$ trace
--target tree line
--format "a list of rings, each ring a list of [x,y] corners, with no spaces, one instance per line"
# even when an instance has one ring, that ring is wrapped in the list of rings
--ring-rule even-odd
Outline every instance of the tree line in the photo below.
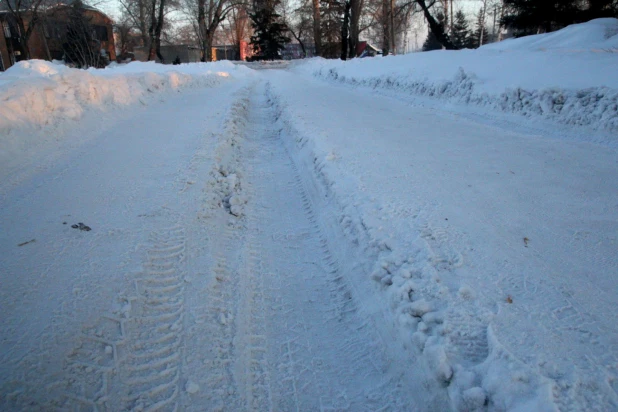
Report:
[[[231,44],[239,47],[242,41],[250,40],[258,54],[264,58],[278,58],[284,45],[293,39],[306,55],[346,59],[355,57],[361,38],[379,46],[385,55],[405,50],[413,19],[423,18],[428,28],[423,50],[474,48],[499,39],[504,30],[509,29],[516,36],[554,31],[573,23],[587,21],[596,17],[618,17],[618,0],[478,0],[479,9],[471,25],[458,0],[119,0],[121,15],[116,24],[117,42],[122,54],[138,44],[147,50],[149,60],[163,59],[160,50],[162,44],[187,44],[199,47],[203,61],[213,61],[213,46],[217,44]],[[20,43],[28,51],[28,39],[44,18],[46,6],[57,0],[0,0],[20,29]]]
[[[252,37],[253,44],[266,41],[267,36],[278,38],[279,44],[285,44],[291,39],[298,44],[304,54],[343,59],[355,57],[361,38],[378,46],[384,55],[404,51],[413,18],[423,18],[428,28],[423,50],[475,48],[492,41],[498,41],[507,28],[516,36],[554,31],[568,25],[600,17],[618,17],[618,0],[478,0],[478,11],[471,17],[462,11],[463,4],[456,0],[186,0],[120,0],[124,10],[122,21],[142,36],[142,44],[151,44],[153,39],[145,36],[152,24],[151,9],[166,1],[163,18],[175,10],[183,17],[163,23],[170,43],[196,44],[201,48],[204,62],[212,59],[212,46],[217,43],[237,44]],[[266,33],[274,28],[276,35]]]

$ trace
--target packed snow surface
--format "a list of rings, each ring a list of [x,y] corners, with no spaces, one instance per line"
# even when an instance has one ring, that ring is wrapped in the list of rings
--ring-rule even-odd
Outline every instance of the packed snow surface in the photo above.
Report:
[[[449,51],[443,50],[382,58],[355,59],[350,61],[316,59],[299,67],[298,71],[312,74],[320,78],[351,85],[368,87],[379,91],[388,90],[443,99],[452,102],[479,105],[491,110],[522,114],[529,117],[544,117],[569,125],[583,125],[618,133],[618,19],[599,19],[586,23],[568,27],[557,32],[510,40],[472,50]]]
[[[0,105],[0,192],[0,410],[248,410],[535,411],[576,410],[613,411],[618,409],[618,159],[612,108],[599,103],[616,91],[615,53],[591,51],[575,40],[581,35],[589,45],[610,44],[617,21],[606,18],[553,33],[470,50],[361,60],[346,63],[312,60],[285,68],[285,64],[234,66],[228,63],[183,65],[127,64],[104,70],[81,71],[43,62],[25,62],[0,75],[0,101],[12,103],[11,111]],[[494,109],[507,87],[526,89],[532,104],[550,89],[568,99],[594,91],[597,123],[564,119],[565,114]],[[462,98],[462,92],[425,94],[457,75],[464,76],[473,96],[483,87],[484,101]],[[501,61],[508,74],[483,69]]]

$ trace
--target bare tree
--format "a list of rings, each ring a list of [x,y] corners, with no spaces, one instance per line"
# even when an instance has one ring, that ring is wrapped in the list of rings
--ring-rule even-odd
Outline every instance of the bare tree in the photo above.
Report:
[[[169,14],[178,8],[178,0],[118,0],[121,6],[122,16],[122,20],[138,31],[143,46],[148,49],[148,60],[154,60],[156,56],[162,61],[160,50],[161,43],[170,35],[167,32],[171,30],[169,19]]]
[[[240,52],[241,42],[245,41],[251,36],[249,36],[251,28],[249,16],[245,7],[239,5],[239,7],[231,9],[227,16],[227,19],[229,23],[230,33],[230,37],[233,44],[238,47]]]
[[[108,64],[107,59],[101,55],[101,43],[96,37],[96,32],[91,23],[91,19],[86,16],[84,5],[80,0],[76,0],[66,11],[68,19],[64,36],[63,48],[66,61],[75,65],[79,68],[83,68],[94,67],[98,68],[103,67]]]
[[[141,38],[142,44],[145,47],[149,47],[150,38],[149,37],[149,28],[151,25],[151,16],[152,0],[119,0],[123,15],[123,20],[130,24],[134,28],[138,30]]]
[[[285,0],[281,2],[279,14],[282,16],[284,22],[288,28],[291,35],[297,41],[301,48],[304,56],[308,56],[307,44],[313,40],[313,13],[312,2],[309,0],[302,0],[300,4],[289,0]]]
[[[452,50],[456,49],[455,45],[454,45],[445,31],[443,25],[441,25],[431,13],[429,9],[435,5],[436,1],[432,0],[429,4],[424,0],[413,0],[419,6],[423,13],[428,24],[430,29],[435,36],[438,41],[442,44],[444,48],[448,50]]]
[[[202,53],[202,61],[212,61],[213,57],[212,50],[216,32],[220,25],[226,18],[228,13],[232,10],[245,4],[240,0],[184,0],[184,11],[194,25]]]
[[[141,40],[141,35],[137,33],[137,31],[132,24],[130,20],[120,20],[118,23],[114,25],[114,29],[116,41],[116,47],[118,56],[124,59],[129,52],[133,52],[134,48],[140,45]]]

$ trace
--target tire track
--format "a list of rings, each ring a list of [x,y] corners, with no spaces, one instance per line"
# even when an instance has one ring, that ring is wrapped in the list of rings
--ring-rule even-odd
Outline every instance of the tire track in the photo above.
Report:
[[[214,276],[208,288],[205,298],[208,302],[205,315],[200,321],[204,323],[199,334],[207,335],[208,341],[203,343],[203,350],[202,359],[204,366],[208,368],[208,375],[205,379],[209,405],[202,406],[206,410],[241,410],[243,406],[234,377],[234,368],[235,357],[234,338],[236,334],[236,320],[238,300],[238,280],[237,259],[238,255],[237,246],[240,239],[234,226],[227,222],[222,231],[222,237],[216,241],[221,246],[215,255],[214,265],[212,272]]]
[[[150,233],[142,271],[133,277],[134,289],[129,295],[119,297],[114,312],[99,317],[94,324],[84,327],[73,349],[65,359],[62,375],[57,386],[48,388],[54,399],[40,410],[110,411],[121,410],[146,411],[177,411],[179,402],[183,333],[185,254],[186,250],[184,229],[179,225]],[[29,408],[15,408],[21,410]]]
[[[272,410],[268,365],[266,357],[268,342],[263,326],[265,320],[260,257],[263,253],[254,235],[259,229],[260,222],[251,203],[253,194],[247,157],[252,154],[246,143],[245,135],[249,134],[247,123],[250,110],[250,96],[253,86],[251,85],[241,93],[237,104],[232,107],[231,118],[226,120],[226,129],[216,149],[217,162],[206,183],[205,210],[201,215],[210,232],[216,234],[209,243],[209,254],[213,263],[210,269],[211,278],[204,290],[203,300],[207,302],[202,311],[196,313],[196,323],[191,328],[191,335],[196,338],[207,337],[207,341],[200,344],[191,342],[192,355],[190,361],[193,374],[206,385],[205,393],[194,393],[186,409],[197,410]],[[196,370],[199,363],[207,368],[207,374]]]
[[[254,152],[262,155],[255,165],[256,175],[264,176],[262,186],[256,184],[256,207],[267,212],[260,216],[263,229],[259,237],[265,253],[262,259],[267,310],[271,313],[267,320],[268,335],[273,343],[269,356],[272,378],[273,407],[277,410],[361,411],[366,410],[415,410],[406,395],[398,390],[399,378],[388,372],[390,361],[383,350],[385,346],[368,321],[360,315],[358,302],[321,227],[321,217],[305,187],[301,174],[274,124],[275,113],[271,103],[266,98],[265,86],[260,86],[252,124],[263,125],[253,133],[256,148]]]
[[[181,227],[176,226],[165,230],[153,232],[150,237],[152,245],[146,254],[146,260],[143,273],[137,276],[135,280],[136,297],[131,306],[131,316],[124,326],[127,337],[124,347],[121,382],[126,387],[122,402],[122,409],[141,411],[154,411],[177,410],[179,403],[182,349],[183,338],[184,298],[185,230]]]
[[[239,273],[241,296],[241,306],[238,323],[239,327],[236,339],[239,352],[237,360],[239,381],[243,382],[244,386],[243,392],[247,409],[258,411],[273,411],[272,394],[270,383],[269,363],[267,358],[268,348],[270,343],[265,329],[266,317],[264,297],[264,276],[261,258],[267,254],[261,247],[255,235],[260,232],[259,226],[262,220],[259,211],[255,214],[256,208],[247,210],[247,231],[248,235],[242,261],[243,265]],[[255,197],[250,195],[250,199]]]

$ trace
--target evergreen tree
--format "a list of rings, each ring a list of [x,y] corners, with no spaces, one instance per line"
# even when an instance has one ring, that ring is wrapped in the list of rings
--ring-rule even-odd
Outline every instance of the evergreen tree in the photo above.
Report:
[[[432,30],[428,28],[428,35],[423,45],[422,50],[423,51],[439,50],[443,48],[443,46],[438,40],[436,36]],[[445,26],[445,18],[444,14],[440,12],[436,15],[438,23],[443,30]]]
[[[588,21],[592,19],[606,17],[611,17],[618,18],[618,0],[587,0],[588,8],[582,11],[582,15],[578,15],[578,21]]]
[[[470,31],[467,20],[463,12],[460,10],[455,14],[454,19],[453,30],[451,36],[454,45],[459,49],[467,48],[471,48],[470,35]]]
[[[524,35],[555,31],[571,24],[588,21],[595,18],[604,17],[618,17],[618,0],[613,0],[504,0],[505,13],[501,20],[501,26],[513,28],[517,35]]]
[[[288,30],[286,24],[281,21],[281,16],[275,12],[275,8],[280,2],[276,0],[264,5],[258,8],[254,13],[250,14],[254,31],[254,35],[251,36],[251,44],[258,60],[276,60],[281,59],[281,55],[280,51],[284,49],[286,44],[290,42],[290,38],[285,35]]]
[[[485,14],[483,9],[481,8],[477,17],[475,29],[470,38],[470,48],[477,48],[488,43],[488,39],[489,39],[487,27],[485,25]]]

